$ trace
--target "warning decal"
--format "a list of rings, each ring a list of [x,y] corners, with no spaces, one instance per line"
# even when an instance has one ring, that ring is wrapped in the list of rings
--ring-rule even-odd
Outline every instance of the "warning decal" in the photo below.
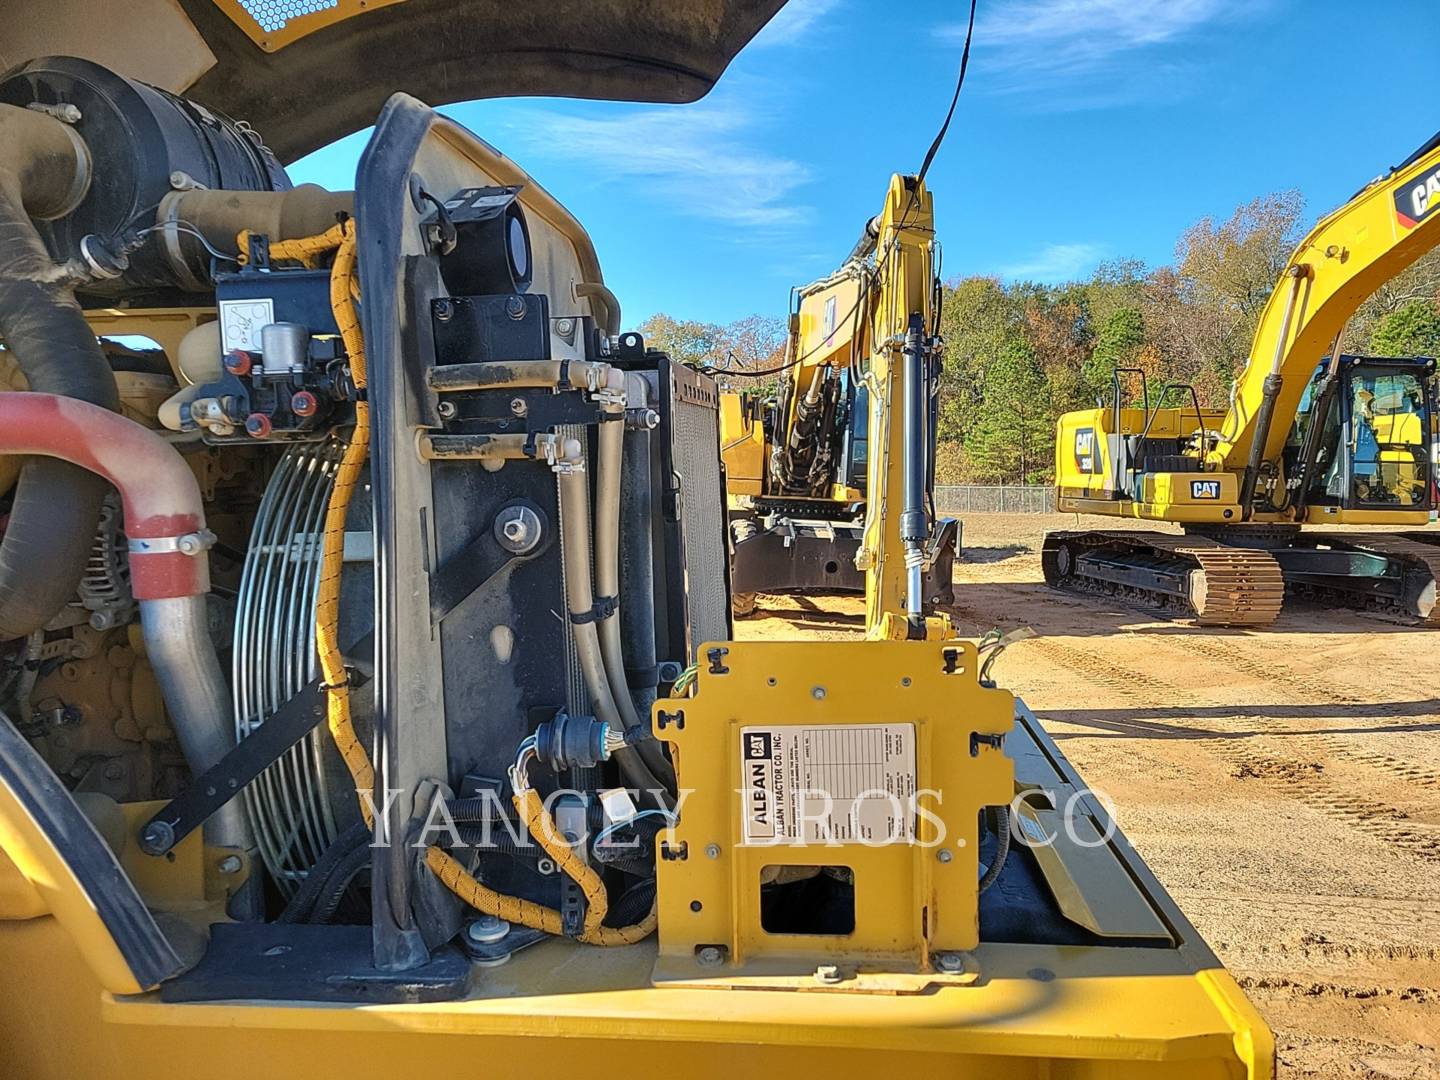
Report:
[[[869,843],[906,842],[913,841],[916,793],[914,725],[907,724],[788,727],[746,727],[741,730],[741,758],[743,835],[745,843]]]

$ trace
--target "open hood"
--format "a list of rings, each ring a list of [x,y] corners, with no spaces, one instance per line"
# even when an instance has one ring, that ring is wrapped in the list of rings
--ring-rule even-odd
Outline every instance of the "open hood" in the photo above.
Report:
[[[219,110],[256,128],[282,161],[289,161],[371,123],[389,94],[402,89],[433,105],[486,97],[539,95],[672,102],[694,101],[708,91],[734,57],[786,0],[125,0],[0,0],[0,70],[46,55],[77,55]]]

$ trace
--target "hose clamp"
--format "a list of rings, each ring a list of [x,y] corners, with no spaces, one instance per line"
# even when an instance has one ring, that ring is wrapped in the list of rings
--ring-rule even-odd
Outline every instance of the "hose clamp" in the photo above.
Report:
[[[197,558],[216,544],[216,535],[207,528],[196,532],[170,537],[148,538],[131,538],[128,542],[128,550],[131,555],[158,554],[181,554]]]

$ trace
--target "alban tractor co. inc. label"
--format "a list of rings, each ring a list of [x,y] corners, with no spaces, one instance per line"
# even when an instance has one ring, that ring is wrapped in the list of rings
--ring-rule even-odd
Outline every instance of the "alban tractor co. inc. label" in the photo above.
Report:
[[[915,728],[911,724],[745,727],[740,732],[743,832],[745,843],[867,843],[908,842],[914,840],[916,804]]]

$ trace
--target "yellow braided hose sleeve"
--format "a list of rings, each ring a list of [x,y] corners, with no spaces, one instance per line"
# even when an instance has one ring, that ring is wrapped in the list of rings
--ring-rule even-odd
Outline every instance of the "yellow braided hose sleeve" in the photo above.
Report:
[[[555,862],[556,866],[579,884],[587,899],[587,911],[584,926],[577,940],[583,943],[600,946],[621,946],[639,942],[655,931],[658,922],[654,907],[640,923],[618,928],[601,925],[608,911],[608,897],[599,876],[558,836],[553,821],[536,791],[529,789],[514,796],[514,804],[531,835]],[[559,912],[539,904],[499,893],[478,882],[458,861],[438,847],[433,846],[427,851],[426,863],[444,885],[468,905],[483,913],[557,936],[563,935],[563,919]]]
[[[347,221],[333,226],[324,233],[309,237],[272,242],[269,246],[270,259],[280,261],[298,261],[310,269],[318,266],[320,257],[339,247],[348,234],[353,237],[353,223]],[[237,235],[238,262],[242,265],[248,264],[251,230],[241,230]]]
[[[321,566],[317,589],[316,616],[316,647],[326,690],[328,728],[354,782],[362,814],[368,826],[373,827],[372,805],[359,794],[374,790],[374,772],[367,752],[354,731],[348,681],[338,634],[340,588],[343,565],[344,536],[347,513],[368,454],[369,432],[369,406],[363,397],[355,402],[355,425],[336,472],[323,523]],[[357,389],[365,389],[367,379],[363,337],[354,301],[353,286],[356,262],[354,230],[337,226],[314,241],[318,242],[340,233],[330,281],[331,306],[347,352],[352,379]]]
[[[453,857],[437,846],[431,846],[426,852],[426,864],[447,888],[469,906],[484,914],[492,915],[511,923],[524,926],[558,936],[563,934],[563,921],[559,912],[540,904],[497,892],[480,883]]]
[[[326,690],[328,727],[359,793],[374,790],[374,771],[367,751],[356,735],[351,712],[348,678],[338,639],[339,603],[346,516],[369,450],[369,402],[357,400],[354,431],[339,464],[323,524],[321,567],[317,590],[316,643]],[[515,806],[532,835],[561,870],[579,884],[587,899],[587,912],[580,942],[604,946],[627,945],[644,939],[657,928],[655,908],[639,923],[618,929],[601,925],[608,911],[608,896],[600,877],[559,837],[538,793],[530,789],[515,796]],[[345,345],[354,385],[363,390],[368,385],[364,341],[357,314],[356,243],[353,226],[340,224],[320,236],[271,245],[272,258],[309,260],[334,249],[330,286],[331,308]],[[561,913],[531,901],[502,894],[483,885],[449,854],[434,845],[427,850],[426,864],[449,890],[477,911],[557,936],[564,935]],[[368,827],[374,828],[370,802],[359,797],[360,808]],[[240,234],[241,250],[246,250],[245,234]]]

